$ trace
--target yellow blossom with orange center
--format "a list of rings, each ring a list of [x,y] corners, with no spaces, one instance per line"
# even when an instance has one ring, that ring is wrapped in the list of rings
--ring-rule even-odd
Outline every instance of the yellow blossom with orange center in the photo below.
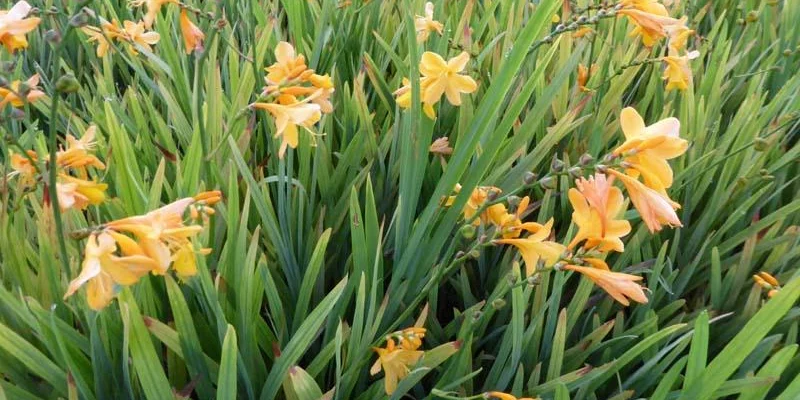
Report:
[[[42,20],[37,17],[28,17],[33,7],[27,2],[23,0],[18,2],[8,10],[0,10],[0,43],[10,52],[14,52],[19,49],[26,48],[28,43],[25,35],[35,29]]]
[[[620,189],[612,186],[613,178],[609,179],[603,174],[598,173],[588,179],[581,178],[575,181],[577,188],[569,189],[568,196],[574,210],[572,217],[573,222],[578,226],[578,232],[567,247],[571,249],[584,240],[584,249],[596,249],[603,252],[612,251],[622,252],[625,248],[621,238],[631,232],[631,227],[629,221],[613,219],[624,210],[624,198]]]

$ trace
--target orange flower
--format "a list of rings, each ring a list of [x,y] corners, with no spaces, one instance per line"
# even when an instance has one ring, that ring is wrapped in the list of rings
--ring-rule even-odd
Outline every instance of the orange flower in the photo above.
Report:
[[[624,244],[620,238],[628,234],[631,230],[630,223],[625,220],[617,220],[613,218],[624,210],[624,198],[621,191],[617,188],[612,186],[613,179],[606,179],[605,175],[598,173],[588,179],[581,178],[576,181],[577,188],[569,189],[568,196],[574,210],[572,217],[573,222],[578,226],[578,231],[567,248],[572,248],[585,239],[584,247],[588,249],[595,248],[600,251],[624,251]]]
[[[149,51],[152,51],[152,45],[156,44],[160,39],[160,34],[152,31],[148,32],[145,29],[145,23],[141,22],[135,23],[131,21],[124,21],[123,26],[123,36],[130,44],[137,44]],[[129,52],[132,54],[138,54],[138,53],[133,45],[129,46]]]
[[[288,80],[297,78],[308,69],[303,55],[297,55],[293,46],[287,42],[281,40],[276,47],[274,54],[276,58],[276,62],[272,65],[266,68],[267,74],[266,79],[268,83],[276,85]]]
[[[97,42],[96,56],[100,58],[104,57],[108,52],[114,50],[111,46],[110,40],[119,40],[121,37],[124,41],[124,33],[119,26],[118,21],[114,20],[113,22],[103,22],[100,27],[87,26],[81,29],[83,32],[89,36],[88,43]]]
[[[129,2],[129,6],[135,7],[139,7],[145,4],[147,8],[147,12],[143,19],[144,25],[148,28],[150,28],[155,20],[162,6],[166,4],[176,4],[179,2],[176,0],[133,0]]]
[[[185,53],[189,54],[195,51],[202,51],[203,48],[202,43],[205,36],[203,32],[193,23],[189,17],[186,9],[182,9],[180,16],[180,26],[185,48]]]
[[[524,196],[518,205],[515,213],[507,213],[506,207],[502,204],[498,204],[491,206],[486,210],[489,215],[489,219],[498,227],[504,239],[509,239],[518,238],[523,231],[531,233],[535,233],[542,229],[543,225],[533,222],[522,222],[522,218],[530,203],[530,197]]]
[[[583,260],[591,265],[591,267],[572,265],[566,265],[563,269],[575,271],[590,279],[604,290],[613,298],[625,306],[629,305],[629,299],[644,304],[648,302],[642,286],[637,283],[643,277],[623,273],[613,272],[609,270],[607,265],[603,260],[587,258]]]
[[[483,394],[483,397],[487,399],[510,400],[538,400],[538,398],[530,398],[528,397],[518,398],[513,395],[507,393],[495,391],[491,391]]]
[[[636,179],[615,170],[609,169],[608,173],[612,174],[620,179],[626,188],[634,206],[638,211],[651,233],[653,233],[661,230],[663,225],[668,225],[672,227],[681,227],[682,225],[675,212],[675,210],[680,208],[680,205],[669,198],[665,192],[660,192],[646,186]]]
[[[410,367],[415,365],[423,355],[423,351],[409,349],[395,346],[395,340],[389,337],[385,348],[372,348],[378,354],[378,358],[369,371],[372,376],[384,370],[385,392],[390,395],[396,390],[398,381],[406,377],[410,371]]]
[[[67,149],[57,152],[57,164],[63,168],[73,168],[79,171],[81,177],[86,178],[86,167],[90,166],[99,169],[104,169],[105,165],[96,156],[90,153],[95,149],[96,144],[94,139],[97,127],[92,124],[85,132],[81,139],[77,139],[71,135],[67,135]]]
[[[106,197],[105,192],[107,185],[102,183],[76,178],[62,174],[59,178],[60,182],[56,183],[56,193],[59,206],[63,210],[74,208],[82,210],[86,208],[90,205],[97,205],[102,203]]]
[[[33,186],[35,184],[37,168],[31,162],[32,159],[35,163],[37,161],[38,157],[34,151],[28,150],[27,153],[28,157],[23,156],[23,155],[11,152],[10,155],[10,166],[14,170],[7,175],[8,179],[15,176],[19,176],[19,183],[21,187],[26,188]]]
[[[443,29],[443,24],[433,19],[434,9],[433,3],[427,2],[425,6],[425,16],[415,16],[415,29],[417,33],[417,38],[418,42],[425,42],[428,38],[431,32],[436,31],[441,37]]]
[[[7,50],[12,53],[21,48],[26,48],[28,45],[25,35],[35,29],[40,22],[40,18],[36,17],[26,18],[30,12],[32,8],[30,4],[23,0],[18,2],[10,10],[0,10],[0,41]]]
[[[279,150],[279,158],[282,159],[286,151],[287,147],[296,148],[299,142],[298,129],[298,125],[308,129],[321,119],[321,110],[318,104],[308,103],[313,99],[307,98],[302,101],[297,101],[287,104],[265,103],[253,103],[250,107],[267,111],[275,118],[276,131],[274,136],[281,139],[281,144]]]
[[[553,266],[560,258],[566,248],[563,244],[546,240],[550,235],[554,219],[550,219],[547,223],[534,233],[524,238],[508,239],[501,239],[493,241],[496,244],[508,244],[516,246],[519,250],[526,265],[526,276],[530,276],[536,271],[539,261],[543,259],[545,268]]]

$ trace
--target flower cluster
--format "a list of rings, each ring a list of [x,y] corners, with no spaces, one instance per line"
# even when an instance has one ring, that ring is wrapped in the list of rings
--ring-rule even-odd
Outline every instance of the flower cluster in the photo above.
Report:
[[[257,101],[250,105],[251,108],[265,110],[274,118],[276,129],[274,137],[281,139],[279,157],[283,158],[287,147],[296,148],[299,142],[298,126],[309,131],[320,120],[322,113],[331,113],[333,108],[330,98],[334,90],[333,80],[327,75],[316,74],[314,70],[307,67],[305,57],[301,54],[296,54],[294,47],[287,42],[279,42],[274,52],[277,61],[272,65],[266,68],[267,74],[265,78],[266,85]]]
[[[8,104],[14,107],[21,108],[27,103],[31,103],[46,95],[39,87],[40,78],[38,74],[34,74],[24,82],[17,80],[13,81],[6,87],[0,87],[0,111]]]
[[[524,221],[530,202],[527,196],[519,200],[513,213],[502,201],[500,189],[492,187],[478,187],[473,190],[463,210],[464,217],[469,226],[482,225],[494,231],[492,243],[498,245],[514,245],[519,251],[525,265],[526,276],[530,277],[543,270],[552,268],[575,271],[590,279],[623,305],[629,305],[629,299],[642,303],[648,302],[642,287],[637,283],[642,277],[611,271],[604,259],[609,252],[624,252],[623,237],[631,232],[630,222],[620,217],[625,213],[626,203],[622,190],[614,185],[615,179],[619,180],[650,231],[657,232],[665,225],[677,227],[682,226],[675,212],[681,205],[668,198],[667,189],[672,185],[673,173],[667,161],[684,153],[688,146],[687,141],[679,137],[680,123],[676,118],[668,118],[646,127],[641,116],[632,108],[626,108],[621,113],[620,122],[626,141],[602,160],[612,165],[597,164],[593,176],[576,178],[575,187],[568,190],[568,198],[573,209],[572,221],[578,229],[573,238],[565,245],[553,239],[553,218],[544,224]],[[445,206],[451,206],[457,197],[451,196],[443,202]],[[544,177],[538,183],[552,182],[552,177]],[[462,189],[458,185],[454,192],[458,192]]]
[[[186,54],[203,50],[202,42],[205,37],[204,33],[192,22],[188,14],[186,5],[175,0],[133,0],[128,3],[132,7],[139,7],[146,6],[147,11],[142,20],[137,22],[126,20],[121,27],[117,20],[107,21],[102,21],[99,27],[95,26],[86,26],[82,28],[83,32],[89,36],[88,42],[97,44],[96,53],[98,57],[103,57],[114,49],[111,45],[113,41],[127,45],[128,50],[133,56],[138,53],[136,46],[140,46],[148,51],[152,51],[152,46],[160,42],[160,34],[151,30],[162,7],[168,4],[174,4],[182,7],[179,19],[179,24]]]
[[[619,4],[622,8],[617,13],[627,17],[634,27],[630,34],[632,36],[640,36],[645,47],[651,47],[664,38],[668,38],[668,55],[660,59],[666,64],[663,77],[667,82],[666,90],[686,90],[692,83],[692,73],[689,65],[689,61],[699,56],[698,50],[685,52],[689,38],[696,32],[685,25],[687,21],[685,17],[678,19],[670,17],[666,7],[656,0],[622,0]]]
[[[202,192],[194,197],[183,198],[144,215],[125,218],[104,224],[91,233],[87,240],[81,274],[70,283],[64,298],[71,297],[82,285],[87,284],[87,302],[92,309],[101,310],[111,302],[119,287],[134,285],[146,274],[165,275],[172,268],[180,279],[185,279],[196,274],[196,253],[208,254],[210,249],[195,250],[192,239],[205,228],[197,222],[214,213],[214,209],[210,207],[221,199],[221,193],[218,191]]]
[[[55,197],[61,210],[65,211],[71,209],[85,209],[90,205],[97,205],[103,202],[106,196],[105,192],[107,185],[96,181],[89,177],[89,168],[100,170],[105,169],[105,164],[94,155],[95,145],[96,126],[92,125],[88,128],[80,139],[68,134],[66,138],[67,146],[58,151],[56,155],[57,180],[55,191]],[[33,151],[28,151],[24,154],[11,153],[10,163],[13,170],[8,177],[15,177],[19,180],[19,184],[24,190],[33,186],[40,180],[39,155]]]
[[[390,395],[395,391],[398,381],[408,375],[410,368],[417,364],[417,363],[424,354],[424,351],[419,350],[426,332],[425,328],[417,327],[410,327],[386,336],[386,343],[384,348],[377,347],[372,349],[378,354],[378,358],[369,371],[371,375],[376,375],[383,369],[385,377],[385,392]]]
[[[756,284],[767,291],[767,297],[771,298],[781,290],[781,287],[779,282],[774,276],[767,272],[761,271],[754,275],[753,274],[753,279]]]

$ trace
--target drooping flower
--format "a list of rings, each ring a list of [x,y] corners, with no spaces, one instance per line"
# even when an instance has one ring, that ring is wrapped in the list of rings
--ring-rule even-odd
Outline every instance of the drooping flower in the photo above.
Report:
[[[410,367],[414,366],[425,353],[421,350],[411,349],[407,344],[406,348],[400,346],[396,346],[394,338],[387,339],[385,348],[372,348],[378,354],[378,358],[369,371],[371,375],[377,375],[382,369],[384,373],[385,389],[386,394],[390,395],[396,390],[398,381],[406,377],[410,371]]]
[[[159,42],[160,38],[160,34],[152,31],[146,31],[146,27],[144,22],[124,21],[123,28],[122,37],[131,44],[128,48],[130,53],[134,55],[138,53],[133,44],[137,44],[149,51],[153,51],[151,46]]]
[[[167,4],[178,4],[178,0],[131,0],[128,4],[132,7],[140,7],[146,4],[147,12],[143,19],[144,27],[151,28],[153,23],[157,17],[161,7]]]
[[[101,161],[92,153],[96,148],[95,138],[97,126],[91,125],[85,132],[81,139],[77,139],[72,135],[67,134],[67,148],[57,152],[57,164],[63,168],[71,168],[76,170],[82,178],[86,178],[86,167],[93,167],[99,169],[105,169],[105,164]]]
[[[589,249],[593,248],[603,252],[611,251],[624,252],[624,244],[620,238],[630,233],[631,227],[629,221],[613,219],[624,209],[624,198],[620,189],[612,186],[613,179],[607,179],[604,174],[598,173],[587,180],[583,178],[576,180],[577,188],[569,189],[568,196],[574,210],[572,217],[573,222],[578,226],[578,231],[567,247],[572,248],[584,240],[584,248]]]
[[[622,273],[614,272],[610,271],[606,263],[599,259],[587,258],[583,260],[592,266],[566,265],[563,269],[575,271],[590,279],[604,290],[613,298],[620,303],[626,306],[630,304],[628,299],[644,304],[648,302],[642,286],[636,282],[641,280],[643,277]]]
[[[19,49],[28,47],[28,43],[25,35],[35,29],[40,22],[40,18],[36,17],[27,17],[32,8],[30,4],[24,0],[17,2],[10,10],[0,10],[0,43],[10,52],[14,52]]]
[[[669,39],[669,47],[672,52],[677,53],[686,48],[689,39],[696,31],[689,29],[686,25],[686,17],[684,17],[679,20],[681,24],[665,26],[665,30]]]
[[[295,79],[308,70],[303,54],[297,55],[293,46],[289,42],[281,41],[276,47],[274,54],[276,58],[276,62],[272,65],[266,68],[267,74],[266,79],[269,84],[280,84],[287,80]]]
[[[105,191],[107,188],[107,184],[77,178],[63,174],[59,176],[59,182],[56,183],[56,191],[58,203],[61,209],[65,211],[73,208],[81,210],[86,208],[90,205],[97,205],[102,203],[106,199]]]
[[[586,86],[591,74],[595,74],[599,68],[597,64],[592,64],[590,68],[583,64],[579,64],[577,70],[577,85],[579,89],[584,92],[591,91]]]
[[[197,202],[203,205],[210,205],[219,200],[219,191],[212,191],[213,196],[202,194],[200,196],[183,198],[144,215],[125,218],[107,223],[104,227],[119,232],[128,232],[135,236],[144,253],[155,261],[156,265],[152,270],[153,274],[164,275],[174,262],[180,263],[173,266],[180,268],[179,275],[188,275],[195,271],[192,265],[187,265],[195,260],[187,255],[186,251],[194,251],[191,239],[203,230],[202,226],[185,224],[184,215],[188,207],[195,206]]]
[[[17,80],[10,83],[8,87],[0,87],[0,110],[7,104],[10,104],[14,107],[23,107],[25,103],[31,103],[46,95],[38,86],[40,79],[39,74],[35,74],[25,81],[23,86],[21,81]]]
[[[663,15],[654,14],[635,9],[630,8],[617,11],[619,15],[626,15],[635,26],[629,35],[632,37],[641,36],[643,44],[647,47],[651,47],[659,40],[667,36],[667,27],[675,25],[680,25],[682,21]]]
[[[185,8],[181,10],[179,22],[184,43],[185,53],[189,54],[195,51],[202,51],[203,47],[202,43],[205,36],[203,32],[193,23],[189,17],[186,9]]]
[[[306,100],[293,102],[289,104],[267,103],[253,103],[250,107],[265,110],[271,114],[275,120],[276,130],[274,137],[281,138],[281,144],[279,150],[279,158],[283,158],[286,151],[287,147],[296,148],[299,142],[298,131],[298,126],[308,129],[320,120],[321,114],[321,109],[318,104],[310,103],[311,99],[307,98]]]
[[[526,269],[526,276],[532,275],[536,270],[540,260],[544,261],[544,268],[548,268],[554,265],[560,258],[566,247],[559,243],[546,240],[550,235],[554,221],[551,218],[548,222],[534,233],[524,238],[506,239],[499,239],[494,241],[495,244],[508,244],[516,246],[519,250],[525,263]]]
[[[680,129],[680,121],[673,117],[667,118],[646,127],[644,121],[637,111],[630,106],[622,110],[620,117],[620,124],[626,139],[624,143],[614,150],[614,154],[624,157],[624,161],[630,165],[629,174],[642,174],[645,184],[656,191],[663,192],[672,185],[673,177],[672,170],[667,161],[683,154],[688,149],[688,142],[679,137]]]
[[[699,57],[699,52],[695,50],[683,56],[678,56],[671,52],[671,54],[662,58],[662,59],[666,65],[664,72],[663,79],[667,81],[666,90],[670,91],[674,89],[681,90],[685,90],[692,85],[693,78],[691,69],[689,65],[689,61],[698,57]]]
[[[468,52],[463,52],[457,56],[446,61],[438,54],[431,52],[424,52],[419,65],[420,72],[424,80],[429,81],[422,93],[422,102],[433,105],[439,101],[442,95],[445,95],[451,104],[457,106],[461,104],[461,94],[464,93],[468,94],[474,92],[477,88],[477,83],[471,77],[461,74],[470,58]]]
[[[113,233],[103,232],[90,235],[87,241],[81,274],[70,283],[64,299],[70,297],[82,286],[88,282],[87,293],[87,301],[92,309],[99,310],[108,305],[115,295],[114,284],[128,286],[133,284],[155,267],[155,262],[144,254],[132,240],[126,242],[119,248],[122,252],[121,256],[116,255],[118,240]]]
[[[612,169],[607,169],[609,173],[619,178],[625,187],[635,207],[646,224],[651,233],[654,233],[661,230],[663,225],[668,225],[672,227],[681,227],[682,225],[674,210],[681,208],[679,204],[673,201],[667,196],[666,192],[659,192],[645,185],[636,179],[625,174]]]
[[[443,28],[443,24],[433,19],[434,9],[433,3],[427,2],[425,6],[425,15],[421,16],[419,15],[415,16],[415,27],[417,35],[417,42],[425,42],[428,38],[431,32],[435,31],[440,35],[442,35]]]

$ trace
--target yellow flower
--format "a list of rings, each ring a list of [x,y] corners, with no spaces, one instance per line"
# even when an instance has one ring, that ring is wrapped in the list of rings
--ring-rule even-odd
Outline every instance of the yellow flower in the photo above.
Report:
[[[122,37],[131,44],[137,44],[149,51],[152,51],[152,45],[156,44],[160,39],[159,33],[150,31],[151,32],[146,32],[144,22],[135,23],[131,21],[124,21],[123,28]],[[129,52],[136,54],[138,53],[133,45],[129,46]]]
[[[506,393],[495,391],[491,391],[483,394],[484,399],[510,400],[537,400],[540,398],[532,398],[528,397],[518,398],[513,395]]]
[[[572,217],[573,222],[578,226],[578,232],[568,246],[570,249],[585,239],[584,248],[589,249],[595,248],[601,252],[615,251],[620,252],[624,251],[624,244],[620,238],[630,233],[631,227],[629,221],[612,219],[624,210],[624,198],[620,189],[612,186],[613,179],[607,179],[605,175],[598,173],[588,179],[581,178],[576,181],[577,189],[573,188],[569,190],[568,196],[574,210]]]
[[[19,1],[10,10],[0,10],[0,41],[7,50],[12,53],[21,48],[26,48],[28,45],[25,35],[35,29],[40,22],[40,18],[36,17],[26,18],[32,9],[31,5],[25,1]]]
[[[334,88],[333,81],[330,76],[326,75],[311,74],[308,78],[308,81],[313,85],[316,90],[313,92],[312,103],[319,105],[322,113],[330,113],[334,110],[331,102],[330,97],[335,90]]]
[[[101,27],[87,26],[81,29],[82,31],[89,36],[88,43],[97,42],[96,56],[100,58],[104,57],[109,51],[114,49],[111,46],[110,40],[122,38],[124,34],[118,24],[116,20],[112,22],[102,22]]]
[[[266,79],[269,84],[279,84],[285,81],[297,78],[308,69],[303,55],[296,55],[294,47],[287,42],[283,41],[278,43],[274,52],[277,61],[272,65],[266,68],[267,74]]]
[[[307,129],[314,125],[321,118],[321,107],[317,104],[309,103],[313,98],[307,98],[302,101],[298,101],[288,104],[264,103],[255,103],[251,104],[252,108],[267,110],[275,118],[276,131],[274,136],[281,139],[281,144],[279,150],[279,158],[283,158],[287,147],[296,148],[298,144],[298,125]]]
[[[662,58],[666,65],[663,77],[667,82],[666,90],[671,90],[675,89],[682,90],[686,90],[693,82],[692,72],[689,65],[689,61],[698,57],[699,56],[699,52],[695,50],[683,56],[676,56],[674,53]]]
[[[526,276],[532,275],[536,270],[540,260],[544,261],[544,269],[553,266],[560,258],[566,247],[560,243],[544,240],[549,237],[552,229],[553,219],[551,219],[535,233],[524,238],[508,239],[501,239],[493,241],[496,244],[508,244],[516,246],[519,250],[526,265]]]
[[[104,169],[105,165],[96,156],[90,153],[95,149],[96,144],[94,139],[97,127],[92,124],[85,132],[81,139],[77,139],[73,136],[68,134],[66,138],[68,144],[66,149],[62,150],[57,153],[57,162],[60,167],[65,168],[74,168],[79,172],[82,178],[86,178],[86,167],[90,166],[99,169]]]
[[[98,235],[93,233],[88,239],[81,273],[70,283],[64,299],[70,297],[82,286],[88,282],[87,293],[87,301],[92,309],[99,310],[108,305],[114,296],[114,284],[126,286],[133,284],[155,267],[155,262],[141,252],[136,243],[124,236],[109,232],[103,232]],[[124,256],[118,256],[114,254],[117,250],[117,239],[125,241],[124,246],[119,246]]]
[[[202,51],[203,48],[202,43],[205,36],[203,32],[191,21],[186,10],[182,8],[180,16],[180,26],[185,48],[185,53],[189,54],[195,51]]]
[[[664,5],[660,4],[657,0],[621,0],[619,4],[626,8],[631,8],[647,13],[663,16],[668,16],[668,13]]]
[[[378,354],[378,358],[369,371],[371,375],[375,375],[382,370],[384,371],[385,391],[388,395],[392,394],[396,389],[398,381],[407,376],[410,371],[409,367],[413,366],[417,363],[424,353],[423,351],[407,349],[395,346],[395,340],[389,337],[385,348],[372,348]]]
[[[166,4],[178,4],[178,0],[131,0],[128,4],[132,7],[140,7],[145,4],[147,8],[147,12],[143,19],[145,27],[150,28],[155,20],[162,6]]]
[[[635,109],[628,107],[622,110],[620,117],[620,124],[626,139],[624,143],[613,151],[615,155],[621,155],[630,166],[629,174],[636,176],[638,172],[642,174],[646,185],[661,193],[671,186],[673,181],[673,172],[667,161],[683,154],[688,149],[688,142],[679,137],[680,129],[680,121],[673,117],[664,119],[646,127],[644,121]]]
[[[10,104],[14,107],[23,107],[26,102],[31,103],[46,95],[45,93],[38,88],[40,78],[38,74],[34,74],[29,79],[25,81],[25,86],[27,86],[27,93],[25,94],[20,92],[23,83],[17,80],[10,83],[8,88],[0,87],[0,110],[7,104]],[[22,94],[23,98],[18,97]]]
[[[34,151],[28,150],[27,153],[28,157],[12,152],[10,154],[10,165],[13,171],[7,175],[8,179],[18,175],[20,186],[24,188],[32,187],[35,184],[37,168],[31,162],[32,159],[35,163],[37,161],[38,157]]]
[[[479,186],[474,189],[469,198],[463,210],[464,219],[469,220],[473,218],[477,212],[487,200],[490,193],[494,193],[498,194],[502,192],[499,188],[488,186]],[[489,207],[489,209],[485,210],[480,217],[476,219],[472,223],[477,226],[482,222],[486,222],[492,220],[492,207]],[[449,207],[454,203],[457,196],[454,195],[447,198],[444,205]],[[461,184],[456,184],[454,191],[457,195],[461,190]]]
[[[66,210],[74,208],[80,209],[84,209],[91,205],[97,205],[102,203],[106,197],[105,192],[107,185],[105,184],[73,177],[62,174],[59,178],[60,182],[56,183],[56,191],[58,203],[62,210]]]
[[[696,31],[689,29],[686,25],[686,17],[684,17],[679,20],[681,24],[666,26],[665,30],[669,38],[669,47],[671,51],[677,53],[685,48],[689,39]]]
[[[636,179],[627,175],[611,169],[607,171],[620,179],[626,188],[634,206],[638,211],[651,233],[653,233],[661,230],[663,225],[668,225],[672,227],[681,227],[682,225],[674,210],[681,208],[679,204],[673,201],[667,196],[666,192],[660,192],[646,186]]]
[[[473,93],[477,88],[477,84],[474,79],[468,76],[458,74],[464,70],[469,59],[469,54],[464,52],[446,62],[440,55],[432,52],[425,52],[422,56],[419,66],[420,73],[427,82],[425,88],[422,92],[422,102],[432,105],[438,102],[444,93],[450,103],[457,106],[461,104],[461,93]]]
[[[664,15],[653,14],[635,9],[623,9],[618,11],[618,15],[626,15],[635,26],[630,35],[632,37],[641,36],[643,44],[647,47],[651,47],[659,40],[667,36],[666,30],[668,26],[677,25],[681,24],[681,21]]]
[[[648,303],[648,299],[644,293],[643,287],[636,282],[641,280],[643,277],[623,273],[613,272],[609,270],[607,265],[603,260],[587,258],[583,260],[590,264],[590,267],[573,265],[568,265],[563,268],[577,272],[592,280],[597,285],[607,292],[610,296],[623,305],[628,306],[630,299],[643,304]]]
[[[429,35],[432,31],[435,31],[442,36],[443,24],[433,19],[434,9],[433,3],[427,2],[425,6],[425,16],[415,16],[415,27],[417,34],[417,42],[424,42],[428,39]]]
[[[395,101],[399,107],[406,109],[411,107],[412,94],[411,90],[410,81],[406,78],[402,78],[402,85],[404,85],[393,93],[397,97]],[[436,119],[436,114],[432,104],[423,103],[423,110],[430,119]],[[420,93],[424,93],[424,92],[431,81],[424,78],[420,80]]]
[[[507,213],[506,207],[501,204],[497,204],[486,209],[490,219],[499,229],[504,239],[509,239],[518,238],[523,231],[531,233],[535,233],[542,229],[543,225],[533,222],[522,222],[522,218],[530,203],[530,197],[524,196],[518,205],[514,214]]]

